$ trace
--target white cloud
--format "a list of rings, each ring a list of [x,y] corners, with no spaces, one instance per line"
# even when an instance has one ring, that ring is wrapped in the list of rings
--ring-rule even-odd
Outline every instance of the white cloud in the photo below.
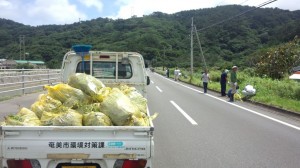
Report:
[[[10,3],[8,0],[1,0],[0,2],[0,6],[1,8],[5,7],[3,8],[12,7],[11,1]]]
[[[101,0],[79,0],[80,2],[81,3],[86,6],[89,7],[94,7],[100,12],[102,12],[103,8],[103,4]]]
[[[64,24],[66,24],[77,22],[80,20],[94,19],[92,15],[101,17],[116,18],[121,18],[125,19],[135,15],[140,17],[144,15],[148,15],[154,12],[160,11],[161,12],[170,14],[185,10],[200,9],[232,4],[240,4],[242,5],[257,6],[269,0],[104,0],[32,0],[0,0],[0,18],[8,19],[25,24],[30,25]],[[277,7],[281,9],[296,10],[300,10],[299,0],[278,0],[266,6],[267,7]],[[108,3],[114,3],[114,5],[102,6]],[[113,16],[107,16],[112,14],[110,13],[117,13]],[[96,8],[97,10],[91,10],[90,7]],[[117,7],[119,8],[112,9],[112,7]],[[98,16],[101,12],[102,16]],[[110,11],[106,11],[108,8]],[[117,12],[111,12],[112,10]],[[98,10],[99,14],[97,14]]]
[[[216,3],[216,7],[218,4],[219,6],[222,5],[237,4],[241,5],[256,6],[256,7],[265,3],[266,2],[272,2],[265,6],[263,7],[270,8],[274,8],[276,7],[281,9],[290,10],[299,10],[300,8],[299,2],[296,2],[299,0],[277,0],[273,1],[269,0],[224,0],[220,0],[219,3]]]
[[[300,5],[299,0],[277,0],[277,1],[267,6],[276,7],[277,7],[281,9],[289,10],[293,11],[296,10],[300,10]]]
[[[72,23],[80,20],[78,18],[85,19],[88,17],[83,13],[81,13],[78,11],[76,6],[69,3],[68,0],[54,0],[50,1],[40,0],[36,0],[33,4],[27,5],[28,11],[26,12],[28,16],[28,18],[32,18],[36,19],[33,23],[39,24],[43,23],[44,24],[49,24],[54,23],[59,24]]]
[[[68,0],[29,0],[25,1],[21,0],[0,0],[0,8],[1,6],[0,18],[5,18],[19,22],[24,24],[33,25],[61,24],[68,24],[78,22],[80,17],[81,20],[86,20],[88,17],[83,13],[79,12],[78,8],[74,4],[70,4]]]
[[[141,16],[150,14],[154,12],[158,11],[169,14],[174,13],[181,11],[188,10],[214,7],[218,6],[234,4],[243,5],[254,6],[258,6],[271,0],[117,0],[116,2],[120,7],[118,14],[113,18],[129,18],[133,15]],[[298,4],[297,0],[278,0],[265,6],[266,7],[277,7],[283,9],[295,10],[299,10],[300,6],[294,4]]]
[[[0,18],[5,18],[9,19],[13,18],[14,19],[19,18],[19,12],[17,12],[19,8],[20,4],[18,0],[0,0],[0,7],[1,11],[0,14]]]
[[[185,10],[197,9],[201,8],[205,8],[213,6],[214,1],[200,0],[202,1],[196,0],[189,0],[188,2],[181,0],[118,0],[118,4],[123,6],[119,10],[117,17],[118,18],[128,18],[132,16],[133,15],[141,16],[150,14],[157,11],[170,14]]]

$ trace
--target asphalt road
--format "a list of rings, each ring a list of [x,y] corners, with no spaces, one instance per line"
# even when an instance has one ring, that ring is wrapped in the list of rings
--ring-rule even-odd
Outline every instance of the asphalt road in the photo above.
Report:
[[[291,116],[260,107],[249,104],[245,102],[238,102],[230,103],[227,98],[221,97],[217,93],[210,92],[203,94],[202,89],[169,79],[155,73],[149,72],[151,83],[148,87],[148,98],[150,111],[159,113],[158,118],[154,120],[155,154],[153,162],[155,168],[173,168],[177,167],[192,168],[262,168],[300,168],[300,122],[299,117]]]
[[[203,94],[202,89],[169,79],[155,73],[149,72],[151,83],[147,88],[148,92],[148,101],[150,113],[158,112],[159,116],[153,121],[155,128],[154,134],[155,148],[155,155],[153,159],[153,168],[244,168],[300,168],[300,118],[296,116],[291,116],[243,102],[227,103],[227,98],[221,97],[217,94],[209,91],[208,94]],[[0,102],[0,116],[2,121],[4,116],[12,113],[16,113],[20,107],[29,107],[37,98],[40,93],[35,93]]]

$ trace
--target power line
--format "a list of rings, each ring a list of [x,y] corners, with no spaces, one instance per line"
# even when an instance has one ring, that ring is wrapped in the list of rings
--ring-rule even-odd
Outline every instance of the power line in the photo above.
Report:
[[[257,9],[258,8],[265,6],[278,0],[270,0],[268,1],[267,1],[261,4],[254,8],[250,9],[238,14],[228,18],[229,19],[225,19],[221,21],[208,26],[203,28],[197,31],[201,31],[212,27],[223,23],[231,20],[235,18],[243,15],[247,13]]]
[[[230,20],[236,17],[238,17],[256,9],[262,7],[278,0],[270,0],[268,1],[267,1],[259,5],[255,8],[254,9],[250,9],[246,11],[236,15],[224,20],[211,25],[201,29],[199,31],[204,30],[206,29],[214,26],[225,22]],[[197,39],[201,54],[205,69],[207,69],[207,67],[205,59],[202,48],[200,40],[198,33],[198,31],[196,27],[197,26],[193,25],[193,19],[192,22],[191,39],[191,50],[194,48],[192,46],[192,39],[193,29],[196,34]],[[192,60],[193,58],[193,52],[191,51],[191,71],[192,73],[193,64],[192,66],[193,62]],[[243,1],[245,2],[241,2],[244,3],[248,1],[248,0]]]
[[[222,1],[221,1],[215,6],[218,6],[224,2],[226,1],[224,0]]]
[[[250,0],[246,0],[241,3],[238,5],[241,5]]]
[[[222,3],[226,1],[227,0],[222,0],[224,1],[220,1],[219,4],[218,2],[216,6],[218,6],[222,4]],[[238,4],[241,5],[250,0],[246,0],[241,3]]]

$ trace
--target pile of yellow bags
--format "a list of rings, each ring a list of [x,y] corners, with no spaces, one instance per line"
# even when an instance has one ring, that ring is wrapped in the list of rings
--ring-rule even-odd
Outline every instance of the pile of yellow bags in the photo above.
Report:
[[[67,84],[58,84],[54,86],[44,86],[48,93],[40,95],[37,101],[31,105],[31,109],[23,108],[16,114],[5,117],[5,125],[39,126],[149,126],[151,120],[153,120],[157,115],[157,113],[150,117],[147,114],[147,101],[134,87],[130,87],[126,85],[121,85],[118,87],[113,88],[107,87],[99,80],[92,76],[81,73],[76,73],[70,77]]]

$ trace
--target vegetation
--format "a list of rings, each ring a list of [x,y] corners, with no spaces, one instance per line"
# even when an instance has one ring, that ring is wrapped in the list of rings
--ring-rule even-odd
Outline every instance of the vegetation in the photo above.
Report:
[[[300,64],[300,40],[298,37],[294,37],[296,38],[292,41],[288,43],[269,49],[270,50],[263,54],[259,55],[256,62],[257,62],[256,67],[256,73],[260,75],[261,77],[266,76],[270,77],[273,79],[282,79],[284,76],[291,68],[296,66]]]
[[[33,65],[28,63],[23,63],[25,64],[17,64],[16,69],[32,69],[35,67]]]
[[[248,10],[253,9],[253,7],[233,5],[212,8],[184,11],[172,14],[166,14],[159,12],[155,12],[150,15],[141,17],[134,17],[126,20],[120,19],[114,20],[106,18],[99,18],[88,21],[79,22],[68,25],[46,25],[34,27],[17,23],[6,19],[0,19],[0,58],[20,59],[20,44],[19,39],[20,35],[25,35],[25,49],[29,54],[27,60],[40,60],[45,62],[49,68],[59,68],[64,54],[75,44],[88,44],[92,45],[94,50],[133,51],[141,52],[145,59],[151,61],[152,66],[185,67],[190,67],[190,41],[191,19],[193,16],[202,45],[208,67],[222,67],[234,64],[247,67],[256,65],[254,62],[249,63],[253,56],[253,52],[290,41],[300,32],[300,11],[289,11],[276,8],[259,8],[232,20],[219,25],[208,28],[207,27],[213,24],[224,20]],[[194,44],[194,59],[195,67],[202,67],[203,63],[198,45]]]
[[[299,64],[300,58],[300,39],[297,37],[291,41],[274,47],[264,49],[263,52],[259,50],[254,52],[252,61],[257,63],[254,67],[240,68],[238,74],[238,83],[242,91],[248,83],[256,88],[256,95],[251,97],[247,97],[249,100],[269,105],[291,111],[298,113],[300,113],[300,88],[299,81],[290,80],[288,79],[289,73],[289,68]],[[203,67],[198,67],[191,77],[190,70],[185,68],[181,69],[182,73],[180,80],[203,87],[200,77],[204,69]],[[219,84],[221,72],[225,69],[230,69],[231,66],[226,66],[222,68],[216,67],[208,68],[210,72],[211,82],[207,87],[212,90],[220,91],[220,84]],[[162,67],[158,72],[163,73]]]
[[[99,18],[67,25],[47,25],[34,27],[14,22],[10,20],[0,19],[0,58],[15,59],[21,58],[19,36],[25,36],[26,52],[30,53],[25,59],[32,60],[40,60],[45,62],[48,68],[60,68],[63,56],[74,44],[91,44],[93,50],[126,51],[135,51],[141,53],[149,66],[156,67],[180,67],[183,71],[182,80],[196,84],[200,84],[200,75],[205,67],[201,54],[199,45],[195,42],[193,59],[195,71],[191,77],[190,68],[190,42],[191,18],[193,17],[201,43],[206,63],[212,77],[213,82],[209,85],[210,89],[219,90],[219,77],[221,70],[228,69],[234,65],[240,66],[239,77],[240,88],[249,83],[257,87],[257,95],[251,98],[252,100],[300,112],[299,96],[300,92],[299,83],[287,80],[286,76],[290,73],[292,67],[299,65],[300,59],[300,41],[297,37],[300,33],[300,10],[296,11],[283,10],[276,8],[259,8],[248,13],[218,25],[210,27],[212,25],[254,8],[248,6],[230,5],[213,8],[184,11],[172,14],[166,14],[159,12],[155,12],[147,16],[130,18],[125,20],[121,19],[114,20],[106,18]]]
[[[249,73],[249,69],[244,70],[239,70],[238,73],[239,92],[242,98],[253,101],[283,109],[295,112],[300,114],[300,87],[299,82],[293,80],[289,80],[286,76],[283,80],[274,80],[270,78],[262,78],[257,76],[253,76]],[[203,87],[200,77],[202,73],[201,69],[195,72],[192,77],[188,75],[190,71],[187,69],[181,69],[182,75],[179,80],[198,86]],[[220,83],[219,83],[221,72],[221,70],[211,69],[209,73],[212,81],[208,84],[208,88],[215,91],[220,92]],[[252,85],[256,90],[256,95],[251,97],[242,96],[241,92],[248,84]],[[155,69],[157,73],[165,74],[161,67]],[[174,69],[170,69],[170,78],[174,77],[173,73],[172,73]],[[227,85],[227,91],[231,88]]]

